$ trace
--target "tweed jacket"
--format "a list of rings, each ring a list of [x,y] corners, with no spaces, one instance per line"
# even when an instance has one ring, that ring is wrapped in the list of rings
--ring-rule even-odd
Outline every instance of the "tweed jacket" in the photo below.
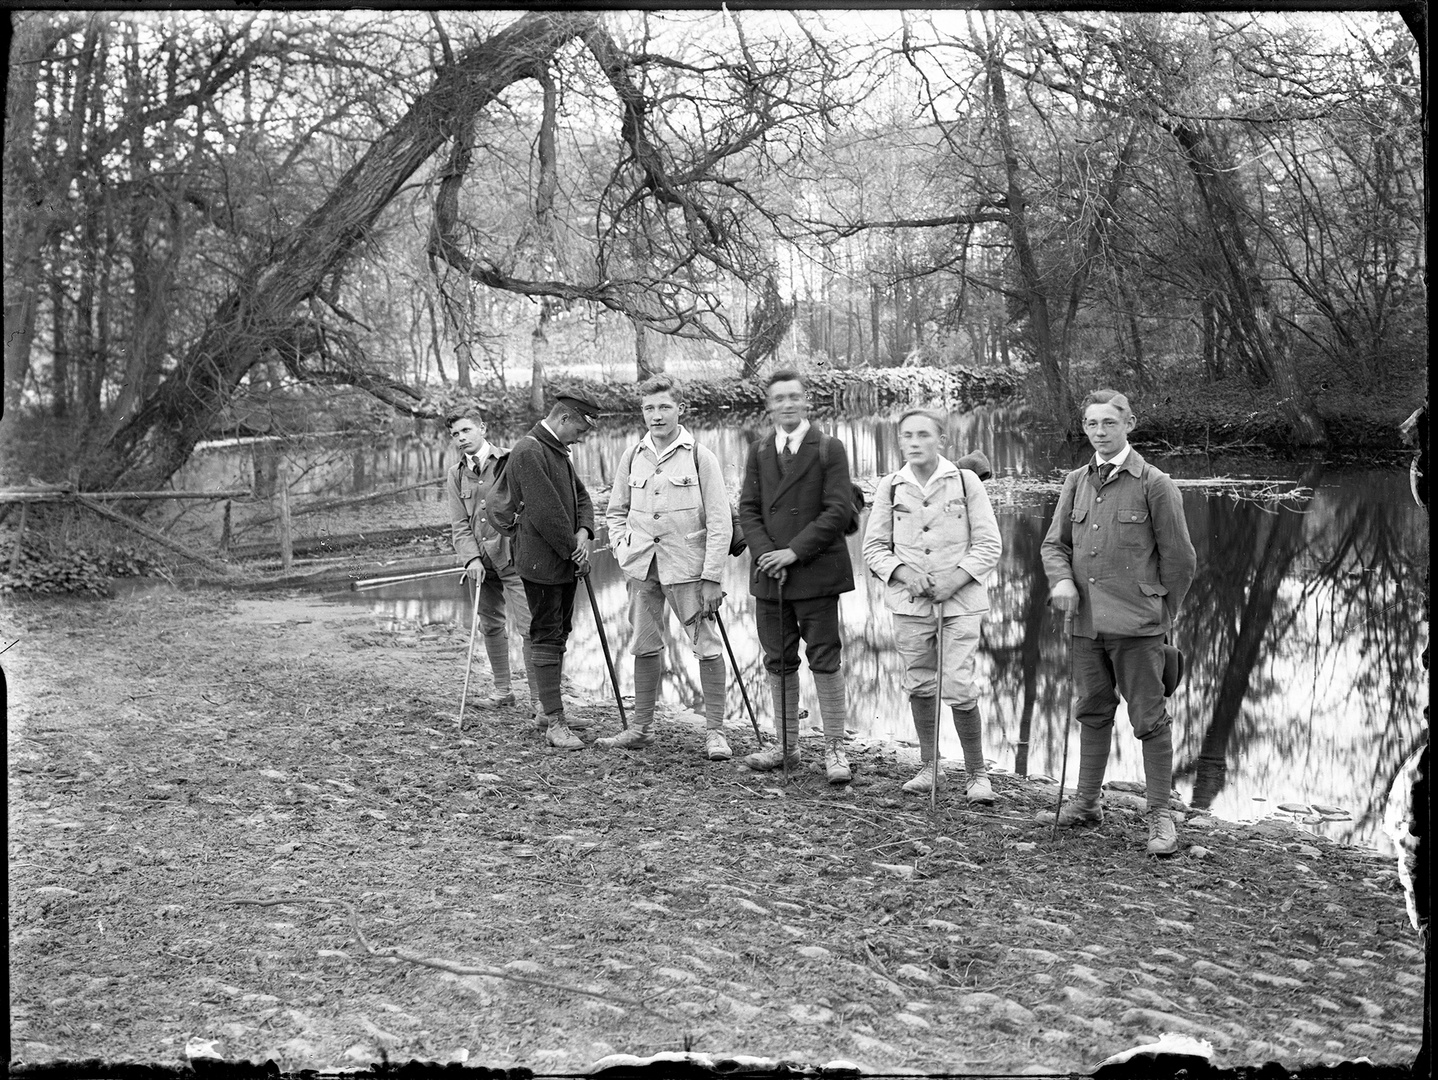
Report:
[[[868,568],[886,584],[885,606],[896,614],[925,617],[933,612],[933,601],[913,598],[893,577],[900,565],[937,576],[962,568],[974,578],[943,603],[944,615],[975,615],[989,611],[987,584],[1002,555],[1002,539],[985,488],[975,472],[958,468],[942,456],[927,485],[921,485],[908,466],[879,482],[864,534],[862,553]]]
[[[799,560],[790,566],[783,590],[785,599],[807,599],[837,595],[854,589],[853,569],[844,531],[853,513],[853,491],[844,447],[811,424],[792,460],[787,474],[782,474],[772,431],[759,439],[749,449],[739,503],[739,518],[751,556],[750,585],[751,595],[766,600],[778,599],[778,581],[757,568],[757,557],[767,552],[790,547]]]
[[[489,568],[497,571],[505,568],[512,561],[511,540],[498,532],[487,519],[486,501],[505,459],[510,452],[508,448],[490,445],[477,473],[466,466],[464,455],[447,470],[445,485],[452,529],[452,543],[460,563],[467,566],[473,559],[483,556]]]
[[[1042,545],[1042,557],[1050,588],[1065,580],[1073,580],[1081,599],[1074,621],[1074,634],[1090,638],[1103,634],[1126,636],[1156,636],[1168,633],[1196,573],[1196,557],[1184,515],[1181,493],[1168,475],[1147,463],[1133,449],[1100,489],[1097,470],[1092,462],[1067,474],[1052,522]]]
[[[611,548],[625,576],[644,580],[653,565],[661,583],[673,584],[705,580],[722,583],[732,532],[732,520],[722,468],[713,452],[697,443],[689,430],[681,425],[669,447],[657,454],[649,437],[620,459],[607,505],[606,520]]]
[[[575,472],[567,449],[541,421],[510,451],[506,472],[520,510],[514,544],[514,561],[522,578],[541,584],[563,584],[576,580],[575,565],[571,557],[575,547],[575,534],[582,529],[594,536],[594,515],[589,493]]]

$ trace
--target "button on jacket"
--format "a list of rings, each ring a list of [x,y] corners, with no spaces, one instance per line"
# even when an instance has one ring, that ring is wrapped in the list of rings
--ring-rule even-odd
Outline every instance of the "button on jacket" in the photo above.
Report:
[[[512,448],[506,468],[510,486],[521,506],[513,548],[514,561],[522,578],[541,584],[564,584],[577,580],[572,556],[576,534],[582,529],[594,535],[593,511],[589,493],[574,472],[568,451],[542,421]]]
[[[1184,515],[1181,495],[1170,477],[1133,451],[1099,489],[1097,470],[1092,463],[1067,474],[1055,514],[1041,549],[1050,589],[1065,579],[1074,581],[1081,599],[1074,621],[1074,634],[1090,638],[1103,634],[1126,636],[1157,636],[1168,632],[1196,573],[1196,557]]]
[[[973,471],[959,469],[942,456],[928,486],[921,485],[908,466],[879,482],[864,537],[863,554],[867,566],[887,585],[884,598],[887,609],[897,614],[919,616],[933,613],[932,601],[923,598],[915,599],[893,578],[901,564],[935,576],[962,568],[975,578],[943,603],[944,615],[970,615],[989,611],[987,584],[1002,555],[1002,543],[997,522],[981,480]]]
[[[778,582],[757,568],[757,558],[764,553],[789,547],[799,560],[790,566],[783,591],[786,601],[834,596],[854,589],[853,571],[844,531],[853,514],[853,491],[844,446],[811,424],[786,472],[781,472],[775,438],[768,434],[750,446],[739,504],[740,523],[751,555],[750,593],[758,599],[778,600]]]
[[[461,565],[466,565],[481,554],[496,571],[504,568],[513,560],[509,538],[498,533],[488,521],[486,501],[497,477],[500,466],[510,451],[506,448],[489,445],[477,472],[468,467],[464,456],[448,469],[446,477],[447,498],[451,521],[453,545]]]
[[[681,425],[673,441],[659,453],[648,436],[620,461],[605,513],[611,547],[622,570],[628,577],[644,580],[656,564],[658,578],[664,585],[705,580],[721,583],[732,533],[732,518],[721,466],[710,449],[697,445],[692,434]]]

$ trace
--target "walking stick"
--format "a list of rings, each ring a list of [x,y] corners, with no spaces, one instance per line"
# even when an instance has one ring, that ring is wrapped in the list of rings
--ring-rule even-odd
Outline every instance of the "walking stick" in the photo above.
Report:
[[[762,751],[763,743],[755,712],[742,680],[739,676],[737,661],[720,613],[715,611],[714,616],[730,660],[731,668],[735,673],[735,679],[738,684],[741,695],[756,736],[756,742]]]
[[[934,605],[936,614],[936,642],[937,658],[936,665],[935,726],[933,730],[933,763],[934,774],[931,789],[931,823],[936,829],[937,807],[937,795],[941,772],[940,742],[942,727],[943,700],[942,696],[944,651],[943,638],[944,624],[943,605],[941,601],[936,601]]]
[[[785,666],[785,647],[786,627],[784,619],[783,591],[784,571],[781,569],[781,575],[777,580],[777,597],[780,628],[780,654],[779,659],[780,691],[779,695],[780,707],[780,726],[783,776],[787,785],[789,778],[789,766],[787,720],[787,692]]]
[[[1064,730],[1063,750],[1059,793],[1051,839],[1057,840],[1059,814],[1061,810],[1066,779],[1066,770],[1069,740],[1074,714],[1073,675],[1073,652],[1072,641],[1073,611],[1067,611],[1064,620],[1064,635],[1067,640],[1067,665],[1068,675],[1067,684],[1068,700],[1067,717]]]
[[[627,730],[627,721],[617,676],[595,592],[588,573],[584,573],[583,577],[591,604],[595,622],[597,627],[621,722],[622,729]]]
[[[462,695],[457,722],[457,727],[459,731],[464,731],[464,712],[466,701],[479,625],[479,591],[483,575],[483,567],[480,566],[478,579],[474,590],[472,627],[469,645]]]

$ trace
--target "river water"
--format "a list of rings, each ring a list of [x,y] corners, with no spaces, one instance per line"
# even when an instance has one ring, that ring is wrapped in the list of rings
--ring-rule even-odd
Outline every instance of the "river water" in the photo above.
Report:
[[[1324,814],[1297,813],[1306,828],[1345,842],[1378,843],[1383,800],[1391,775],[1423,728],[1428,683],[1418,658],[1427,642],[1424,615],[1428,522],[1409,494],[1406,468],[1364,469],[1232,459],[1168,458],[1149,452],[1148,459],[1178,478],[1235,477],[1298,481],[1313,493],[1296,503],[1264,502],[1184,486],[1185,509],[1198,557],[1198,574],[1175,636],[1188,661],[1186,680],[1169,703],[1174,716],[1176,784],[1185,800],[1237,821],[1282,814],[1281,804],[1329,808]],[[987,757],[1013,772],[1027,730],[1027,772],[1059,776],[1067,704],[1066,655],[1058,623],[1048,611],[1039,548],[1057,500],[1057,488],[1019,495],[1006,486],[994,492],[1005,552],[991,587],[992,611],[984,629],[978,665]],[[865,573],[841,602],[852,726],[863,738],[913,740],[879,581]],[[348,494],[440,475],[453,456],[446,439],[412,437],[290,448],[301,494]],[[1031,437],[1014,411],[979,408],[950,418],[951,447],[984,450],[997,477],[1048,478],[1080,461],[1082,449]],[[470,622],[470,606],[455,579],[441,578],[337,595],[387,623],[403,620]],[[745,683],[765,725],[771,713],[760,668],[746,555],[728,562],[724,619]],[[273,474],[274,445],[262,443],[203,452],[179,479],[184,487],[263,486]],[[901,466],[894,435],[895,415],[821,421],[847,445],[855,479],[874,479]],[[625,693],[632,693],[624,585],[613,559],[603,550],[595,558],[593,581]],[[589,606],[579,604],[565,673],[581,691],[607,694],[606,671]],[[577,470],[591,487],[607,486],[615,463],[638,434],[601,431],[576,448]],[[737,490],[748,446],[766,427],[755,421],[695,431],[719,455],[732,490]],[[696,664],[671,642],[661,700],[687,707],[700,701]],[[1142,780],[1141,757],[1121,707],[1107,779]],[[446,518],[438,488],[407,494],[417,524]],[[950,727],[941,746],[945,758],[956,759],[960,750]],[[808,675],[802,679],[803,707],[818,718]],[[731,718],[743,721],[738,690],[731,689]],[[1070,778],[1076,762],[1077,734],[1070,736]],[[856,568],[861,533],[849,539]]]

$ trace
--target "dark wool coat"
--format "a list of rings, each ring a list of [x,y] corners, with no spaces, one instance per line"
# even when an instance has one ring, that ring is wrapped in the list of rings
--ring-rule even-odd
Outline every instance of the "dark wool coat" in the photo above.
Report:
[[[842,444],[823,435],[811,422],[786,476],[781,474],[772,430],[750,447],[739,504],[740,523],[753,561],[763,553],[789,547],[799,559],[789,567],[784,590],[785,600],[834,596],[855,589],[852,564],[844,531],[852,516],[854,503],[847,458]],[[758,569],[756,562],[751,562],[751,594],[760,599],[778,600],[778,582]]]
[[[543,584],[562,584],[576,580],[575,565],[571,557],[575,547],[575,533],[584,528],[594,537],[594,518],[590,495],[575,473],[567,449],[542,423],[536,425],[511,449],[505,475],[519,509],[517,533],[514,538],[514,561],[521,578]]]

